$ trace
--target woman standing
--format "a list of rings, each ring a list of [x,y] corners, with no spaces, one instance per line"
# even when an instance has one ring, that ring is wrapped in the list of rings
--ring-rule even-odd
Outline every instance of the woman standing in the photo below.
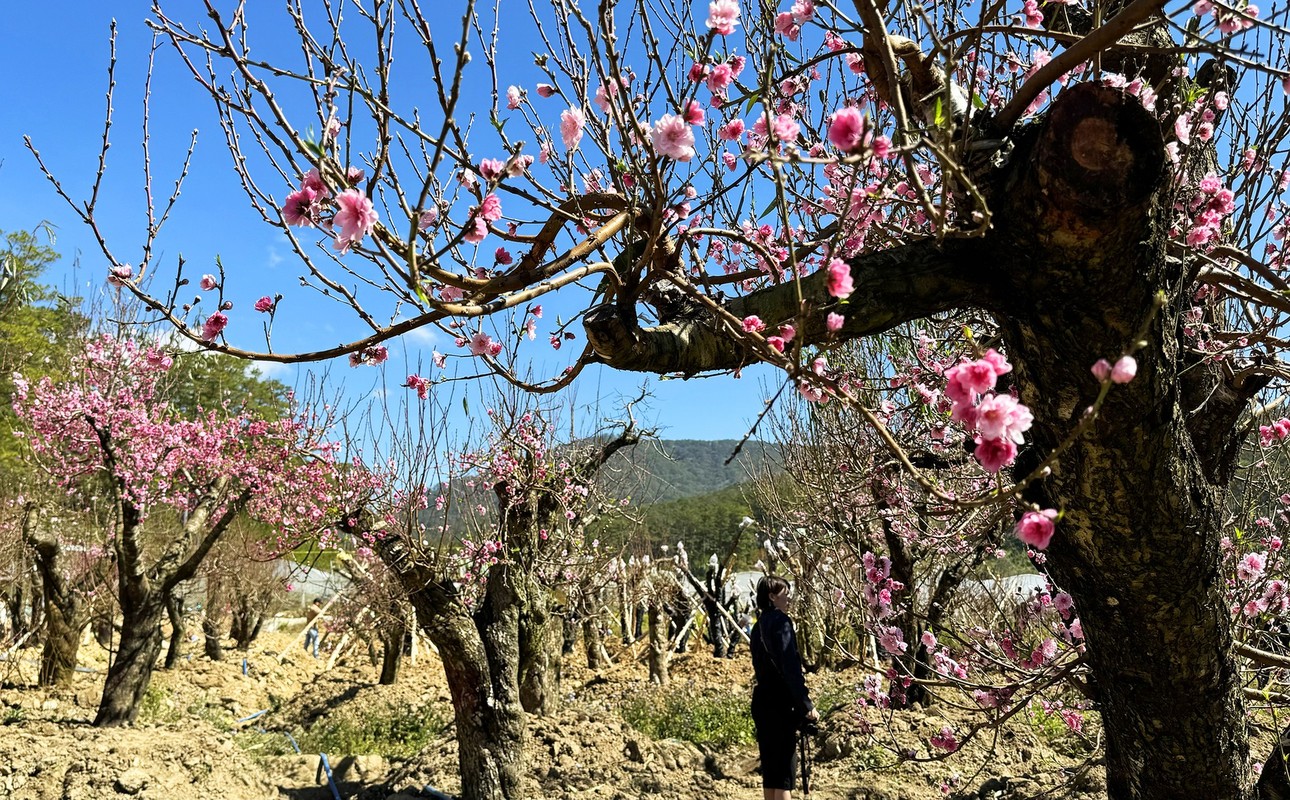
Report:
[[[764,800],[790,800],[792,790],[795,786],[797,733],[807,721],[816,721],[818,716],[810,701],[792,623],[787,614],[791,593],[788,582],[780,576],[768,575],[761,578],[755,591],[759,618],[752,631],[750,646],[754,670],[752,712],[760,753]]]

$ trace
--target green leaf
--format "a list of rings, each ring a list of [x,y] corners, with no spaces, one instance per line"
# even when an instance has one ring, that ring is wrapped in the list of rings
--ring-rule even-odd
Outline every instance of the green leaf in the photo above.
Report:
[[[467,417],[470,417],[468,398],[463,396],[462,400],[463,410]]]

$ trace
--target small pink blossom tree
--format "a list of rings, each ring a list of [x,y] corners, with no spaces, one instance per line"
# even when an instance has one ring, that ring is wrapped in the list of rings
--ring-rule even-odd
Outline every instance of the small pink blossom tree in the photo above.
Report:
[[[195,418],[182,418],[164,402],[158,386],[173,360],[156,347],[103,335],[85,342],[84,351],[73,360],[72,379],[58,384],[46,378],[33,385],[16,379],[15,409],[26,428],[31,453],[66,491],[79,492],[90,479],[101,483],[113,508],[106,540],[115,557],[123,627],[117,653],[109,669],[95,725],[112,726],[133,723],[162,643],[161,626],[167,600],[180,582],[193,578],[206,555],[240,513],[250,514],[277,527],[283,546],[303,536],[323,535],[342,500],[341,476],[335,465],[336,446],[324,439],[327,421],[307,416],[270,422],[240,414],[205,413]],[[144,537],[150,518],[173,513],[170,532],[156,543]]]

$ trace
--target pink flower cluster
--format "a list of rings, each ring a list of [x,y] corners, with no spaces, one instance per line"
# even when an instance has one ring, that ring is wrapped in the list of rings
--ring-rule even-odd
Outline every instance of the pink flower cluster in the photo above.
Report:
[[[997,472],[1014,461],[1017,453],[1017,445],[1024,441],[1023,433],[1031,427],[1033,417],[1028,408],[1010,395],[993,393],[998,377],[1011,371],[1011,366],[998,351],[991,349],[980,359],[959,364],[946,371],[946,395],[952,402],[952,418],[969,430],[976,429],[974,457],[988,472]]]
[[[781,12],[776,15],[774,26],[777,33],[785,37],[790,41],[797,41],[803,24],[813,19],[815,13],[814,0],[795,0],[789,11]]]
[[[1261,447],[1269,447],[1275,442],[1279,442],[1283,441],[1290,436],[1290,419],[1282,418],[1270,425],[1263,425],[1259,427],[1259,438]]]
[[[1221,32],[1226,35],[1231,35],[1238,32],[1250,29],[1255,23],[1261,13],[1259,8],[1253,4],[1247,4],[1239,11],[1233,9],[1232,5],[1215,3],[1210,0],[1199,0],[1193,4],[1191,11],[1197,16],[1213,15]]]
[[[169,402],[160,385],[174,360],[154,347],[105,336],[82,342],[82,350],[74,357],[69,379],[55,383],[46,377],[34,386],[15,380],[14,412],[30,426],[29,446],[53,477],[69,490],[81,483],[87,474],[99,474],[121,489],[120,500],[142,519],[161,505],[182,513],[192,511],[200,502],[213,502],[211,521],[218,520],[229,502],[243,502],[251,515],[294,536],[317,533],[327,525],[339,500],[334,455],[338,446],[324,440],[327,426],[310,417],[267,420],[243,411],[215,408],[186,414]],[[209,497],[210,488],[223,478],[229,483],[221,497]]]
[[[1211,172],[1202,179],[1199,184],[1200,192],[1194,197],[1189,205],[1189,209],[1193,216],[1190,229],[1186,232],[1186,242],[1189,246],[1207,248],[1217,244],[1221,234],[1224,219],[1235,211],[1234,193],[1231,189],[1223,186],[1217,176]]]
[[[301,187],[287,196],[282,209],[283,220],[290,226],[307,227],[322,225],[330,228],[338,227],[333,246],[341,253],[347,252],[350,247],[361,242],[364,237],[369,234],[379,219],[371,200],[361,191],[355,188],[345,189],[333,198],[316,169],[312,169],[303,177]],[[351,169],[347,174],[347,179],[352,185],[362,180],[363,174],[361,170]],[[322,219],[328,205],[334,206],[335,212],[330,220]]]
[[[364,348],[360,351],[350,354],[348,360],[350,367],[357,367],[363,364],[369,364],[374,366],[382,364],[388,359],[388,349],[382,345],[374,345]]]
[[[864,152],[873,145],[873,135],[865,115],[857,108],[849,106],[838,110],[831,116],[827,135],[830,143],[845,153],[852,154]]]

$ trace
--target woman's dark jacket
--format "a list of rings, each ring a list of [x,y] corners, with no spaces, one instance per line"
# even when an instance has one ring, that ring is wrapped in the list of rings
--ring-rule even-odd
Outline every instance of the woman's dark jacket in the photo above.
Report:
[[[812,708],[804,678],[801,661],[791,620],[784,612],[772,607],[761,614],[752,632],[750,645],[755,679],[752,702],[752,715],[761,724],[783,724],[798,728]]]

